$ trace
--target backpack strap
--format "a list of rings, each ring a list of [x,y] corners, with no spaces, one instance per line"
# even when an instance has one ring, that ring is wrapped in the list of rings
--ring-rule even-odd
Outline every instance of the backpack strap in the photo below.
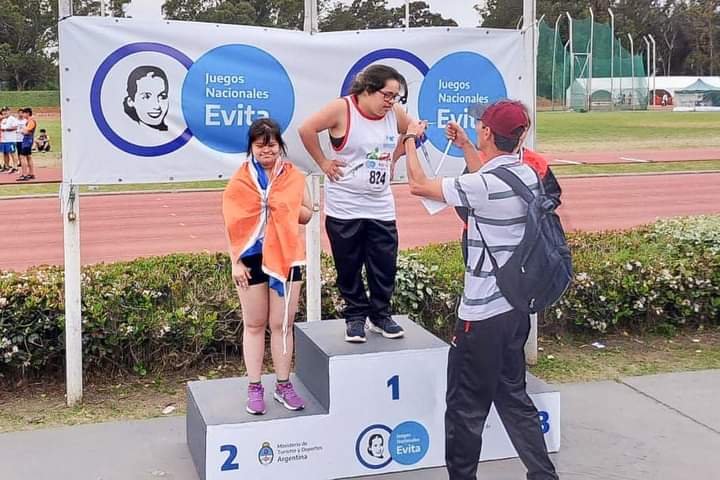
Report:
[[[504,166],[501,166],[487,172],[486,173],[493,175],[505,183],[518,195],[527,203],[530,204],[535,199],[535,195],[525,183],[513,172]],[[545,194],[543,183],[535,171],[531,168],[538,181],[540,195]]]

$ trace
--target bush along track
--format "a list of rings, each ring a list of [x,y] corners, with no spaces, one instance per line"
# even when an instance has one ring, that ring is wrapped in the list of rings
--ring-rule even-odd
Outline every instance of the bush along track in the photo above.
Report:
[[[83,357],[87,372],[134,372],[139,375],[196,366],[239,355],[242,319],[238,300],[232,284],[228,257],[223,254],[180,254],[84,267],[82,273]],[[541,326],[544,334],[574,331],[616,332],[621,330],[673,332],[681,327],[720,325],[720,215],[667,220],[630,231],[570,234],[569,240],[574,256],[575,280],[560,302],[545,313]],[[23,273],[0,272],[0,375],[12,378],[31,375],[61,375],[64,362],[64,324],[63,273],[59,267],[39,267]],[[464,270],[458,242],[401,252],[393,305],[395,313],[406,314],[441,338],[447,338],[456,318],[457,300],[462,291]],[[322,318],[339,318],[343,303],[336,288],[333,261],[325,255],[322,260]],[[305,319],[302,299],[297,321]]]

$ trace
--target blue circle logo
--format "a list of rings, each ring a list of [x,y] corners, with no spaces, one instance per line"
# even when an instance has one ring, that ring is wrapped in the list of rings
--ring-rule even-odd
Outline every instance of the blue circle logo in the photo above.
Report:
[[[359,59],[351,68],[344,79],[341,89],[340,96],[348,95],[354,78],[365,68],[375,62],[385,59],[396,59],[404,61],[414,66],[422,75],[426,75],[429,70],[429,68],[425,62],[414,54],[405,50],[392,48],[382,49],[371,52]]]
[[[228,153],[239,153],[248,151],[247,135],[250,124],[256,119],[270,117],[277,121],[283,131],[289,126],[294,110],[295,99],[293,86],[285,69],[272,55],[256,47],[238,44],[221,46],[209,51],[194,63],[189,71],[182,88],[182,105],[185,121],[196,138],[207,146],[215,150]]]
[[[445,149],[447,142],[445,135],[445,128],[450,121],[457,122],[466,130],[472,142],[476,143],[475,121],[468,113],[468,107],[477,103],[489,104],[507,96],[507,90],[503,77],[495,65],[488,58],[473,52],[456,52],[444,57],[431,67],[422,84],[419,97],[419,117],[433,122],[427,129],[427,136],[434,147],[441,151]],[[463,157],[462,150],[454,146],[448,152],[455,157]]]
[[[116,132],[110,125],[103,111],[102,97],[104,83],[114,66],[128,56],[147,52],[160,54],[174,59],[187,69],[190,69],[193,63],[186,55],[174,48],[163,44],[148,42],[139,42],[126,45],[114,51],[102,62],[93,79],[90,92],[90,103],[92,116],[102,135],[117,148],[133,155],[148,157],[166,155],[184,146],[192,137],[190,130],[186,128],[176,138],[159,145],[141,145],[128,140]],[[161,69],[151,66],[141,66],[131,73],[128,79],[128,88],[138,89],[139,82],[146,81],[154,84],[156,92],[152,94],[153,86],[148,87],[146,93],[149,101],[145,101],[146,111],[139,111],[141,103],[137,95],[130,96],[130,91],[122,104],[125,108],[125,112],[137,125],[145,125],[160,132],[168,129],[164,122],[168,112],[167,97],[169,87],[167,77]]]
[[[428,433],[424,426],[417,422],[411,421],[407,421],[397,426],[393,431],[390,437],[390,450],[393,460],[403,465],[412,465],[421,461],[428,451],[430,442]]]

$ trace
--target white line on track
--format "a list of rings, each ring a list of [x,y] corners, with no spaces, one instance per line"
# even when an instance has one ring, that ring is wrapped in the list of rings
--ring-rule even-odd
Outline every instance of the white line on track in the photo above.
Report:
[[[583,162],[575,161],[571,160],[555,159],[554,161],[556,162],[568,164],[579,165],[583,164]]]
[[[620,157],[620,160],[628,161],[632,162],[643,163],[649,163],[652,161],[648,160],[635,158],[629,157]]]

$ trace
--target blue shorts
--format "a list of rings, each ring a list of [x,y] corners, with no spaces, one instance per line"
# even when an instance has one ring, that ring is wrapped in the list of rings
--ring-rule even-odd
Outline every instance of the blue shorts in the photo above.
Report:
[[[13,142],[3,142],[5,143],[0,143],[0,153],[5,154],[10,154],[15,152],[15,143]]]

